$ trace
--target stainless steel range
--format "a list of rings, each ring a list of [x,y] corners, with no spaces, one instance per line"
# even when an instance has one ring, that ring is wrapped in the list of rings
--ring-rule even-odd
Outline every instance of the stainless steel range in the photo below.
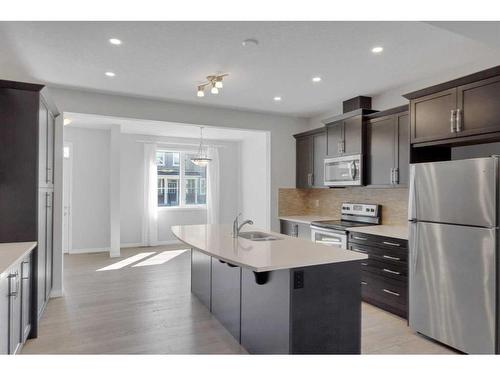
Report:
[[[380,212],[381,210],[379,205],[369,204],[347,203],[343,203],[341,207],[341,220],[315,221],[311,222],[311,240],[315,242],[347,249],[347,235],[348,229],[354,227],[376,225],[380,224],[381,217]]]

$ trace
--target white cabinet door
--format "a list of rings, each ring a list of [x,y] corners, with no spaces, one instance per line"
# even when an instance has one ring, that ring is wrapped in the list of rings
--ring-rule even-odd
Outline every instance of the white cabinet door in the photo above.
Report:
[[[37,301],[38,317],[40,317],[44,307],[46,298],[45,284],[46,274],[46,247],[47,237],[46,239],[47,227],[46,219],[47,215],[47,197],[48,191],[40,188],[39,193],[38,226],[38,238],[37,255],[38,253],[37,268],[38,278],[37,282],[38,286],[37,295]]]
[[[30,317],[31,311],[31,253],[22,261],[21,268],[21,284],[22,306],[22,317],[21,330],[22,336],[21,338],[23,343],[25,342],[29,334],[31,326],[31,321]]]
[[[43,101],[40,101],[39,114],[39,178],[39,187],[43,187],[47,186],[47,153],[48,147],[47,143],[48,135],[48,111]]]
[[[10,316],[9,323],[9,354],[16,354],[21,346],[21,286],[20,288],[21,280],[20,264],[19,264],[11,269],[9,276],[9,289],[10,301],[9,312]]]

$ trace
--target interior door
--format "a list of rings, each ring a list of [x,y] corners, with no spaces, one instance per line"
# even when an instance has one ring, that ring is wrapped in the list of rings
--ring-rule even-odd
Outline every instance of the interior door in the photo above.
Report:
[[[452,132],[452,121],[454,125],[454,119],[451,118],[452,111],[457,110],[457,90],[455,88],[444,91],[412,100],[410,104],[411,108],[411,143],[416,143],[420,142],[454,138],[456,133]]]
[[[414,330],[467,353],[476,354],[493,354],[495,350],[495,292],[496,274],[495,269],[496,261],[495,256],[497,229],[491,229],[442,224],[417,222],[411,224],[410,237],[410,258],[409,267],[410,279],[409,310],[409,325]]]
[[[46,204],[46,196],[47,190],[39,190],[39,200],[38,198],[39,205],[38,234],[37,255],[38,253],[37,266],[37,272],[38,276],[37,285],[38,314],[41,315],[45,302],[46,298],[46,242],[47,240],[46,235],[47,231],[46,226],[47,209]]]
[[[49,299],[52,288],[52,281],[53,251],[53,198],[54,194],[53,191],[49,191],[46,196],[47,207],[46,216],[47,220],[46,229],[47,234],[46,235],[46,279],[45,296],[47,301]]]
[[[409,218],[424,221],[488,227],[493,227],[497,226],[496,212],[497,200],[496,185],[498,177],[498,160],[494,158],[480,158],[451,161],[415,164],[411,165],[411,177],[409,207]]]
[[[500,78],[499,76],[458,87],[458,104],[457,108],[461,111],[460,116],[460,122],[461,131],[457,133],[457,136],[465,136],[500,131],[500,107],[498,104],[500,101]]]
[[[69,253],[71,249],[71,216],[72,210],[71,208],[72,196],[72,145],[73,144],[65,142],[64,144],[63,161],[63,253]]]

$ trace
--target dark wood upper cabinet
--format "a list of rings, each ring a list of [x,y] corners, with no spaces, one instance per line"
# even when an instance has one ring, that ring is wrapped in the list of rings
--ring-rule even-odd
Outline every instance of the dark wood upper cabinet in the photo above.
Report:
[[[379,185],[388,185],[392,184],[392,175],[394,166],[395,152],[395,141],[394,137],[395,131],[395,121],[394,116],[388,116],[367,121],[367,142],[368,146],[367,159],[367,177],[368,185],[378,186]]]
[[[409,158],[409,148],[408,129],[409,127],[407,106],[402,106],[376,114],[367,121],[367,164],[366,172],[368,185],[373,186],[402,186],[406,185],[408,180]]]
[[[409,144],[410,146],[409,131],[409,111],[404,112],[396,115],[396,119],[397,127],[396,131],[397,151],[397,166],[396,164],[397,172],[396,181],[398,185],[408,185],[409,175],[409,163],[410,151]]]
[[[457,108],[460,112],[457,121],[458,130],[455,136],[464,136],[494,132],[500,131],[500,76],[461,86],[457,88]]]
[[[469,144],[489,142],[500,139],[500,66],[498,66],[451,81],[404,95],[410,102],[410,119],[411,125],[410,142],[418,147],[427,146]]]
[[[346,155],[359,154],[363,153],[364,143],[364,138],[363,115],[357,115],[326,125],[327,131],[327,155],[331,157]]]
[[[454,112],[457,108],[456,103],[456,89],[450,89],[445,91],[436,93],[410,101],[411,125],[411,143],[425,142],[450,138],[454,136],[453,126],[454,122]]]
[[[363,153],[364,141],[363,130],[364,132],[363,123],[363,119],[361,115],[359,115],[347,119],[343,121],[343,137],[344,145],[343,154],[349,155],[354,154],[359,154]]]
[[[343,121],[336,122],[338,123],[331,124],[326,127],[327,141],[327,156],[331,157],[338,156],[342,155],[343,143],[343,127],[344,129]]]
[[[327,140],[326,131],[322,131],[322,132],[312,135],[313,142],[313,172],[312,183],[313,187],[325,187],[324,182],[324,160],[327,156]]]
[[[296,188],[307,188],[312,187],[313,161],[313,145],[312,138],[308,136],[296,138]]]
[[[324,187],[324,160],[326,156],[327,144],[327,140],[326,129],[320,129],[296,135],[296,187],[301,188]]]

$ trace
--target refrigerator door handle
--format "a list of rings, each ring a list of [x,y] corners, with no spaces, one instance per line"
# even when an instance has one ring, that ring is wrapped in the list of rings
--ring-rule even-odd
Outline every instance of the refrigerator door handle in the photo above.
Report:
[[[416,169],[414,165],[410,165],[409,186],[409,199],[408,216],[408,220],[412,220],[417,219],[416,206],[417,201],[415,183],[415,177]]]
[[[410,238],[409,236],[411,248],[410,249],[411,262],[411,266],[412,274],[414,275],[416,271],[418,258],[418,248],[417,244],[418,240],[418,223],[414,221],[410,223]]]

